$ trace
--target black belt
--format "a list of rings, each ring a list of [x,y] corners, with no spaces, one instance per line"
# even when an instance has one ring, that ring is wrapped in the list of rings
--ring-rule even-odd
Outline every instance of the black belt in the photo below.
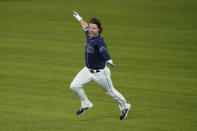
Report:
[[[97,73],[101,71],[99,70],[94,70],[90,69],[88,70],[92,73]]]

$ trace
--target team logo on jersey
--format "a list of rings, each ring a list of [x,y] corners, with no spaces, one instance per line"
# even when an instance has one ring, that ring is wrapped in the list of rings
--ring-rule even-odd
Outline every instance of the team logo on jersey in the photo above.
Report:
[[[86,52],[89,53],[94,53],[94,49],[91,45],[87,44],[86,47]]]

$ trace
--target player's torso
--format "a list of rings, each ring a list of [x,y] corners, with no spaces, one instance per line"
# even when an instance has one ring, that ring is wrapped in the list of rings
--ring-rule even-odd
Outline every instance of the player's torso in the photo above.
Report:
[[[95,69],[104,68],[105,61],[104,60],[101,53],[99,51],[98,45],[100,40],[103,38],[99,36],[99,37],[93,39],[87,38],[85,49],[86,65],[88,68]]]
[[[99,44],[98,41],[98,40],[93,39],[95,40],[88,39],[86,43],[85,49],[86,53],[90,54],[88,55],[94,55],[92,54],[97,55],[98,55],[99,51],[98,53],[98,48],[97,44]]]

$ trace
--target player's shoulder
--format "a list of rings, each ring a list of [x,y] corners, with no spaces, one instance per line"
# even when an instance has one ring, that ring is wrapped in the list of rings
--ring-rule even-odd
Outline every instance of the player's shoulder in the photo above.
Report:
[[[99,41],[100,42],[104,44],[106,44],[104,39],[101,35]]]
[[[104,42],[104,38],[102,36],[98,36],[100,37],[97,39],[97,41],[102,42]]]
[[[100,46],[103,45],[101,46],[106,46],[106,44],[103,37],[100,36],[99,39],[98,38],[96,43]]]

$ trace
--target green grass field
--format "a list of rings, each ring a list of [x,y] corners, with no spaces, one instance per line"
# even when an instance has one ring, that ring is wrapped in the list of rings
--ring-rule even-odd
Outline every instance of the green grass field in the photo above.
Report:
[[[74,130],[87,131],[197,131],[197,21],[197,1],[193,0],[125,0],[121,1],[105,0],[95,1],[83,0],[0,0],[0,131],[72,131]],[[72,15],[72,10],[76,10],[87,22],[92,17],[98,17],[102,22],[104,29],[103,36],[108,46],[108,49],[117,67],[114,69],[111,68],[112,78],[116,89],[121,92],[132,106],[128,116],[123,122],[119,120],[120,111],[117,104],[108,96],[103,91],[97,84],[93,83],[87,84],[84,88],[89,98],[95,106],[83,115],[79,117],[75,115],[76,111],[80,108],[80,101],[70,89],[70,83],[78,72],[85,66],[84,55],[84,50],[85,36],[78,22]]]

